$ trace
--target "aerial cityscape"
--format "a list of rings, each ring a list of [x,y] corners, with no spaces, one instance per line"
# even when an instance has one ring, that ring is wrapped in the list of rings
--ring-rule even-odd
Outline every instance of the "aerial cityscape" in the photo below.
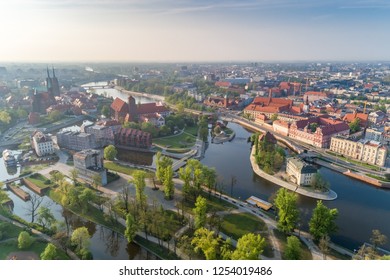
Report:
[[[157,0],[147,4],[140,1],[58,1],[18,0],[0,4],[0,9],[6,12],[0,23],[15,22],[3,35],[10,40],[0,52],[0,260],[386,260],[390,259],[390,157],[390,74],[389,39],[383,37],[390,23],[384,11],[390,7],[386,1],[326,1],[322,3],[307,1],[184,1]],[[373,39],[384,38],[380,44]]]

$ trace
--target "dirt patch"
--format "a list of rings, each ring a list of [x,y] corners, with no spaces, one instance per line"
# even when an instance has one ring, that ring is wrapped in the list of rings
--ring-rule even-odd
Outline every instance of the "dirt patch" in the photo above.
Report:
[[[38,260],[40,259],[38,255],[34,252],[29,251],[26,251],[22,252],[12,252],[8,255],[6,259],[9,260]]]

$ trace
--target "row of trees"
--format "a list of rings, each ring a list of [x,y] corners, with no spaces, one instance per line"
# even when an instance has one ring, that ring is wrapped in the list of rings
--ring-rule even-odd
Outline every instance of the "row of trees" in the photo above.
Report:
[[[327,244],[329,241],[329,235],[337,231],[336,219],[338,215],[338,209],[330,209],[324,205],[321,200],[319,200],[316,207],[313,211],[312,216],[309,222],[309,230],[315,241],[319,243],[323,252],[326,251]],[[284,188],[280,188],[277,193],[274,203],[277,209],[277,223],[278,229],[285,233],[289,234],[293,232],[297,225],[299,220],[299,212],[297,204],[297,194],[289,191]],[[294,238],[288,238],[288,249],[286,252],[289,258],[296,257],[298,251],[297,242]]]

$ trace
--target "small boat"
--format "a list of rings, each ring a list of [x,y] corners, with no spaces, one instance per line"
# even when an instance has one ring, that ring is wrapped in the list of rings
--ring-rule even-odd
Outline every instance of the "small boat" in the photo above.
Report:
[[[15,166],[16,166],[17,163],[15,157],[12,153],[11,151],[6,149],[7,150],[4,150],[2,154],[4,162],[6,167]]]

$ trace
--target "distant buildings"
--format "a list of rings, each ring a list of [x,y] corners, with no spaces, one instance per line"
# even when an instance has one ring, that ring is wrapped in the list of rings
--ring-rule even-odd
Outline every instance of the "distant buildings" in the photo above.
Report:
[[[46,109],[52,105],[56,104],[55,97],[60,95],[59,81],[55,75],[54,67],[53,69],[53,77],[50,77],[49,69],[47,69],[47,73],[46,84],[47,92],[38,92],[36,89],[31,97],[31,112],[44,113],[46,113]]]
[[[289,99],[279,98],[272,98],[270,93],[269,97],[256,97],[251,104],[250,104],[244,109],[244,113],[250,115],[254,119],[261,115],[265,115],[267,118],[271,118],[272,115],[284,112],[288,112],[292,109],[293,101]]]
[[[317,169],[312,165],[309,164],[305,162],[301,159],[297,157],[291,157],[287,159],[286,173],[289,175],[289,179],[294,183],[298,185],[310,185],[312,184],[314,179],[314,175],[317,173]]]
[[[104,163],[102,154],[99,150],[95,150],[89,149],[90,150],[85,150],[75,153],[73,157],[74,163],[74,167],[78,172],[78,176],[83,179],[93,184],[97,178],[100,179],[100,184],[104,186],[107,184],[107,173],[104,167]]]
[[[384,166],[386,161],[387,153],[387,149],[382,145],[378,142],[374,141],[364,140],[355,141],[344,137],[332,137],[331,141],[330,150],[334,152],[342,155],[346,157],[350,158],[370,164],[380,166]]]
[[[55,152],[52,139],[51,138],[40,131],[36,131],[32,134],[31,141],[32,146],[36,153],[39,157],[49,155],[54,153]]]
[[[79,151],[88,149],[92,149],[97,147],[96,143],[95,136],[91,134],[81,132],[67,131],[57,132],[57,143],[60,148],[64,148]]]
[[[119,132],[120,128],[122,127],[117,121],[113,120],[108,120],[110,121],[100,121],[95,124],[85,125],[84,124],[81,128],[81,132],[87,133],[93,135],[95,139],[96,143],[96,147],[100,147],[101,148],[105,146],[110,144],[114,144],[115,138],[115,133]]]
[[[330,144],[331,140],[333,136],[341,135],[348,136],[350,129],[348,125],[342,121],[330,119],[322,117],[317,117],[304,120],[296,121],[290,125],[288,136],[292,138],[314,146],[320,148],[328,148]]]

